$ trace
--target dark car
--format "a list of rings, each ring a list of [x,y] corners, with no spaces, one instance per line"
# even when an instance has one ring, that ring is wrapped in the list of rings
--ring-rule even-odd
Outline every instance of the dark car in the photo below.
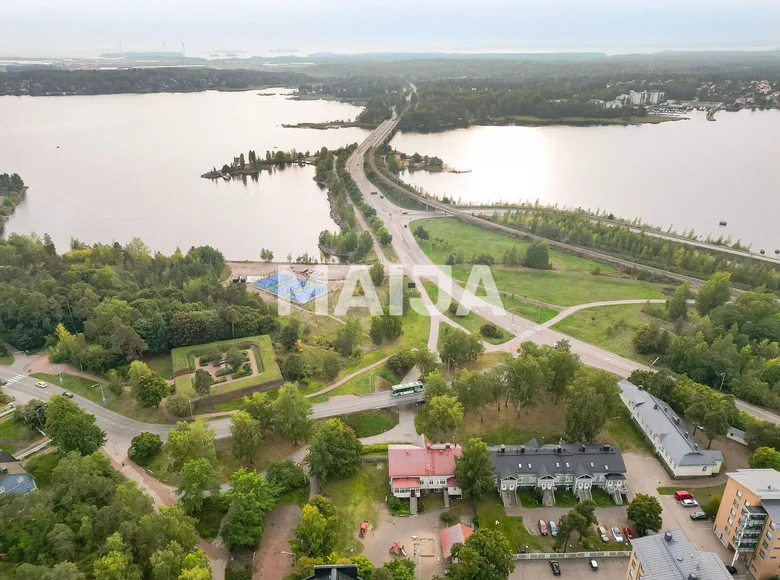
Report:
[[[63,395],[64,396],[70,399],[73,399],[74,396],[73,393],[69,392],[70,391],[66,391],[62,393]]]
[[[690,518],[693,520],[707,520],[708,518],[705,512],[701,511],[697,511],[690,514]]]
[[[554,576],[560,576],[561,574],[561,570],[558,561],[553,559],[549,561],[552,572]]]
[[[232,277],[232,283],[239,283],[240,279],[241,278],[237,275]]]
[[[727,565],[725,566],[728,572],[732,575],[736,575],[738,572],[737,568],[733,566],[729,565]]]
[[[5,386],[7,383],[8,382],[4,379],[0,378],[0,386]]]

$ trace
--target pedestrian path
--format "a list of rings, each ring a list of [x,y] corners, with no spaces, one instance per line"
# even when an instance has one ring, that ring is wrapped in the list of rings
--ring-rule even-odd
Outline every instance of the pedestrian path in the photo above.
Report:
[[[15,375],[8,379],[5,379],[7,385],[12,385],[25,378],[24,376],[20,375]]]

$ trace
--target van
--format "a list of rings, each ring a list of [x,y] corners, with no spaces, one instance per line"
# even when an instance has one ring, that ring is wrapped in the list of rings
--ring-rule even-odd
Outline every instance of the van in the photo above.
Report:
[[[676,501],[681,501],[687,499],[693,499],[693,495],[689,492],[684,490],[679,491],[675,492],[674,496]]]

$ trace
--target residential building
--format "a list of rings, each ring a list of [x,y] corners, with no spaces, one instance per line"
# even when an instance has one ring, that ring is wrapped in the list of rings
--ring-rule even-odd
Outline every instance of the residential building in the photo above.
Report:
[[[774,577],[780,574],[780,500],[780,472],[773,469],[742,469],[726,474],[728,478],[714,526],[714,532],[724,545],[735,552],[732,564],[741,555],[747,566],[750,577],[760,580]]]
[[[524,445],[492,447],[490,455],[494,468],[496,486],[505,506],[517,506],[519,502],[518,491],[541,489],[544,505],[555,505],[555,491],[564,490],[570,491],[581,500],[590,499],[594,488],[603,490],[612,496],[616,503],[622,503],[623,495],[627,493],[625,464],[620,450],[614,446],[603,444],[560,443],[545,445],[534,439]]]
[[[462,456],[462,449],[460,445],[447,443],[433,444],[422,435],[412,444],[388,445],[388,468],[392,493],[397,498],[419,498],[421,493],[446,491],[448,496],[462,496],[461,491],[455,481],[455,458]]]
[[[726,438],[730,439],[743,445],[747,445],[745,437],[745,432],[742,430],[733,427],[729,427],[727,431]]]
[[[26,494],[36,489],[36,485],[33,476],[22,466],[20,461],[4,451],[0,450],[0,496],[10,493],[15,493]]]
[[[457,524],[441,530],[440,534],[442,547],[443,558],[448,564],[451,560],[451,549],[457,544],[464,544],[466,540],[473,532],[472,528],[462,523]]]
[[[305,580],[362,580],[358,575],[358,570],[356,564],[340,564],[338,565],[315,565],[313,575],[306,578]]]
[[[689,542],[684,533],[678,530],[631,539],[632,552],[625,576],[626,580],[683,580],[728,580],[732,578],[722,561],[716,553],[699,551],[693,543]]]
[[[719,473],[723,462],[723,456],[720,451],[703,449],[697,440],[688,430],[683,420],[679,418],[666,402],[653,396],[642,388],[633,384],[626,380],[621,380],[619,384],[621,391],[621,398],[632,418],[652,445],[655,451],[675,477],[703,477]]]

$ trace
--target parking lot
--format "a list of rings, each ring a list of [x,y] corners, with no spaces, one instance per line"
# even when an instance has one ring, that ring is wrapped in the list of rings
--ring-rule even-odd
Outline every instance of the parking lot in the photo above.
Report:
[[[603,580],[623,580],[626,576],[626,572],[629,558],[621,558],[597,559],[599,569],[595,576],[588,563],[587,559],[576,559],[558,560],[561,570],[561,578],[572,579],[588,579],[593,580],[597,577]],[[509,575],[509,580],[535,580],[539,578],[554,578],[549,561],[517,561],[513,573]]]

